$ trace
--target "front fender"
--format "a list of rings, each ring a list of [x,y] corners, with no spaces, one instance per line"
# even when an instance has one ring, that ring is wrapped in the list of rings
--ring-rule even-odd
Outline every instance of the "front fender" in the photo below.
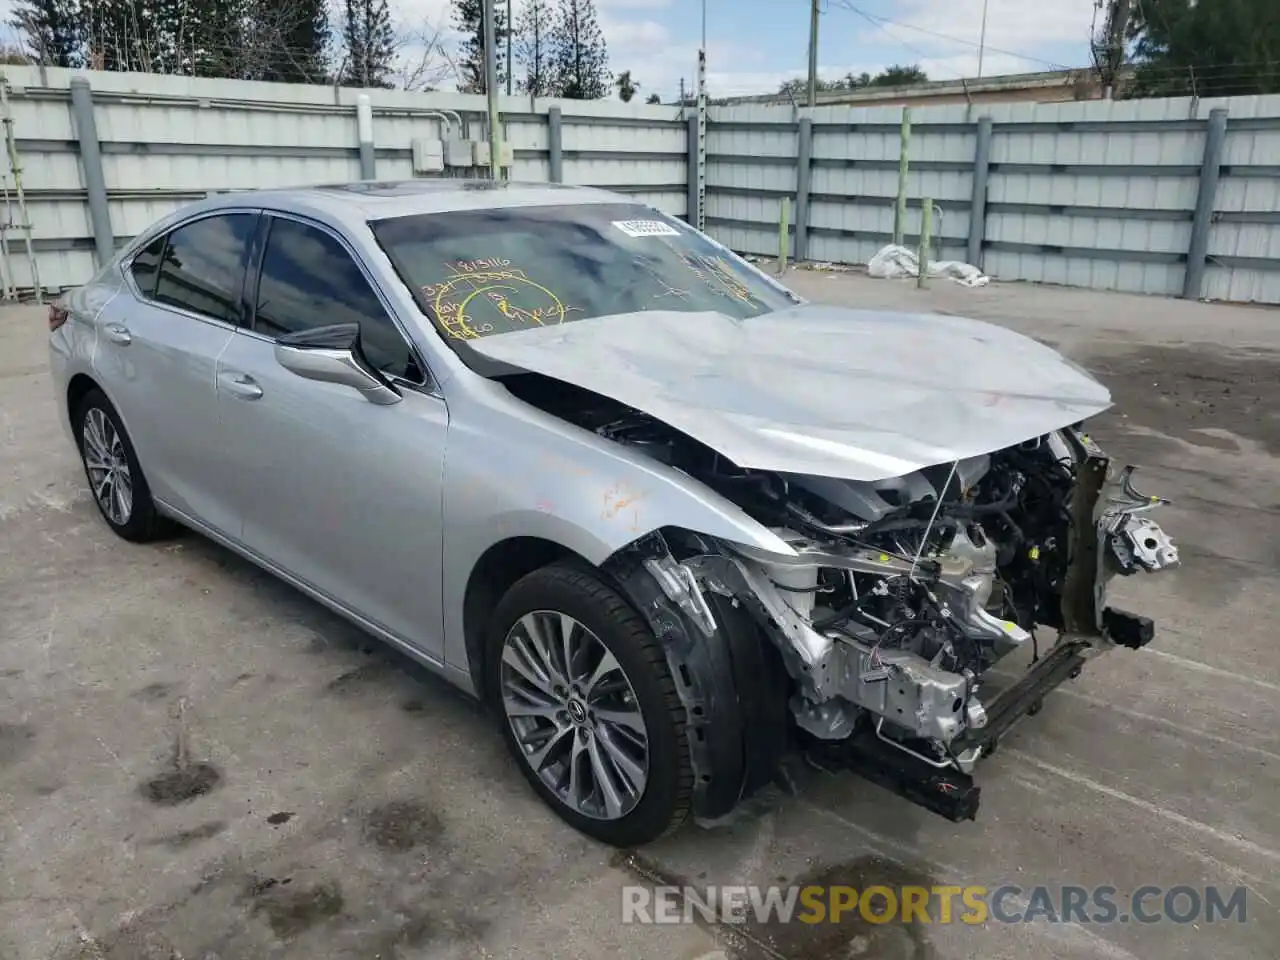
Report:
[[[443,481],[444,617],[446,660],[461,668],[467,662],[461,612],[468,579],[477,561],[492,545],[514,538],[535,538],[553,542],[599,567],[619,550],[659,529],[676,527],[783,555],[795,555],[787,543],[725,498],[677,470],[515,401],[452,403]]]

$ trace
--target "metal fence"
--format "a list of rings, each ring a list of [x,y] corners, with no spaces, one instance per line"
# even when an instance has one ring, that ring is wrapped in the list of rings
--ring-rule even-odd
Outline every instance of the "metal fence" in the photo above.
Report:
[[[1025,280],[1145,293],[1280,304],[1280,96],[935,107],[912,110],[907,191],[911,218],[906,240],[916,244],[921,197],[935,203],[935,258],[967,260],[999,280]],[[793,258],[861,264],[892,238],[899,160],[902,109],[831,107],[803,110],[788,106],[743,105],[711,108],[707,149],[707,227],[734,250],[774,256],[779,248],[779,207],[784,197],[795,204],[790,249]]]
[[[974,262],[998,280],[1028,280],[1155,294],[1280,303],[1280,96],[1267,97],[931,107],[912,111],[907,242],[914,244],[922,197],[935,201],[934,257]],[[41,285],[53,290],[84,282],[104,255],[172,208],[213,191],[415,176],[414,142],[422,138],[486,140],[484,97],[458,94],[428,94],[5,66],[8,97],[2,118],[13,150],[4,176],[6,269],[15,287],[34,285],[24,226],[28,225]],[[708,108],[703,222],[717,239],[741,253],[777,254],[780,207],[785,197],[792,209],[789,245],[792,258],[862,264],[892,237],[902,109],[743,105]],[[514,149],[513,179],[597,185],[620,191],[697,222],[697,126],[693,108],[502,97],[504,136]],[[26,215],[14,200],[20,172]]]
[[[353,181],[361,178],[406,179],[414,176],[413,142],[420,139],[487,139],[485,97],[444,93],[428,94],[28,67],[4,67],[8,95],[4,120],[11,136],[17,158],[0,167],[8,212],[4,228],[5,266],[15,288],[28,291],[34,285],[15,179],[20,179],[40,285],[51,292],[85,282],[105,255],[177,206],[219,191]],[[513,148],[512,179],[597,185],[629,194],[680,217],[687,209],[688,126],[679,107],[502,97],[504,138]],[[446,175],[488,175],[477,168],[449,167]],[[364,126],[359,117],[361,97],[368,99]]]

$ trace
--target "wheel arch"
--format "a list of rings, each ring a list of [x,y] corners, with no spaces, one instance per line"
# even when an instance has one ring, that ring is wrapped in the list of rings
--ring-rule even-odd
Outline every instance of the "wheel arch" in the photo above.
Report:
[[[491,693],[486,682],[486,632],[490,615],[500,599],[518,580],[537,569],[559,561],[570,560],[578,562],[591,569],[597,569],[578,553],[561,543],[538,536],[515,536],[498,541],[484,551],[473,566],[464,589],[462,617],[464,638],[470,676],[477,694],[484,703],[491,703]]]
[[[722,597],[708,595],[718,625],[711,637],[701,633],[687,614],[667,596],[643,563],[649,556],[669,556],[666,542],[704,542],[700,536],[673,527],[639,537],[597,565],[564,544],[538,536],[514,536],[491,545],[473,566],[463,597],[463,627],[470,675],[476,692],[487,705],[494,702],[486,680],[486,631],[488,616],[504,593],[524,575],[554,562],[578,563],[609,584],[647,622],[666,654],[669,669],[688,717],[691,754],[695,771],[694,814],[712,820],[726,815],[743,798],[774,778],[787,740],[789,679],[778,653],[746,612]]]
[[[95,389],[104,392],[100,384],[91,376],[82,372],[78,372],[69,379],[66,391],[66,416],[74,431],[76,427],[75,420],[75,414],[79,406],[88,393]]]
[[[663,564],[679,564],[682,557],[719,554],[720,546],[712,539],[685,529],[667,527],[636,540],[610,557],[601,567],[602,573],[648,624],[664,651],[677,694],[686,710],[691,758],[696,778],[692,807],[696,817],[713,822],[727,815],[742,800],[776,777],[788,744],[791,718],[787,706],[791,682],[778,650],[743,604],[699,585],[715,624],[709,634],[649,569],[647,561],[656,560]]]

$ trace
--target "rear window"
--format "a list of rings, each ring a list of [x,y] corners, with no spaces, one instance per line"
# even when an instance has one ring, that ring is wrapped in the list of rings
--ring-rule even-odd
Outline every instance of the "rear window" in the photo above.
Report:
[[[794,304],[794,297],[736,256],[681,223],[639,204],[585,204],[463,211],[396,218],[370,224],[378,240],[433,321],[447,338],[461,341],[583,319],[656,310],[692,312],[713,311],[743,319]]]
[[[157,302],[169,304],[228,323],[238,323],[249,241],[257,222],[255,214],[237,213],[206,217],[187,224],[169,234],[160,267],[154,298]]]
[[[161,258],[167,240],[167,236],[161,236],[153,241],[134,257],[130,269],[138,288],[143,295],[149,297],[153,296],[157,280]]]

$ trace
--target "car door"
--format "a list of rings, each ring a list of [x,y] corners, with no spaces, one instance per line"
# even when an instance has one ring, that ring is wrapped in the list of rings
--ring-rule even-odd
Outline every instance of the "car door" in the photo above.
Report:
[[[241,318],[242,296],[250,243],[259,217],[255,210],[220,213],[191,220],[155,239],[125,264],[127,290],[113,300],[101,318],[94,366],[110,399],[124,419],[154,497],[232,537],[239,533],[239,520],[221,484],[227,468],[220,451],[215,385],[218,360]]]
[[[239,469],[236,501],[243,518],[243,544],[305,583],[433,657],[441,658],[441,487],[448,413],[443,399],[431,391],[424,366],[349,244],[326,226],[282,215],[264,216],[260,254],[250,278],[250,327],[236,332],[224,353],[220,376],[240,385],[241,393],[219,392],[219,411],[225,427],[227,454]],[[372,402],[348,385],[305,379],[280,365],[275,358],[275,338],[332,324],[358,322],[363,352],[403,396],[390,406]]]

